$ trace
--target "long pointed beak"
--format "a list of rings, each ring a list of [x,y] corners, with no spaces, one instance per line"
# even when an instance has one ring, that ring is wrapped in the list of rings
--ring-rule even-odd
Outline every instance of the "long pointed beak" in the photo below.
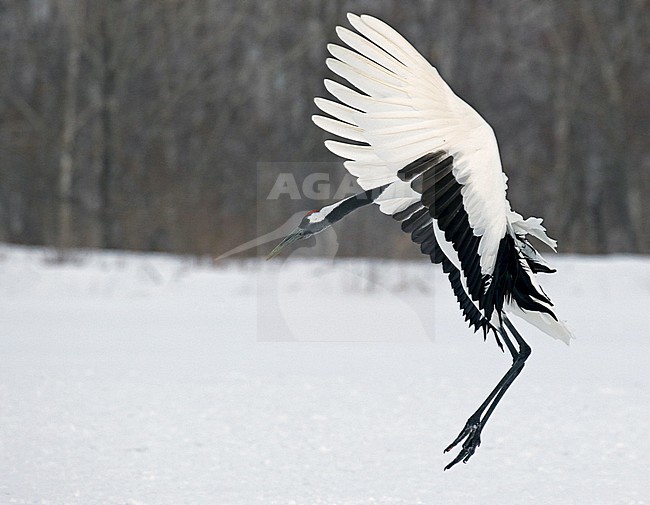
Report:
[[[276,256],[287,246],[305,237],[305,231],[297,227],[293,232],[283,239],[271,252],[267,257],[267,260],[271,259]]]

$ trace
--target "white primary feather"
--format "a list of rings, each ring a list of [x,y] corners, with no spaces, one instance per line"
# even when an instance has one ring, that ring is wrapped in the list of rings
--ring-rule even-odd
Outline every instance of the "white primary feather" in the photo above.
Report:
[[[557,241],[547,236],[545,227],[541,224],[543,220],[541,218],[531,217],[524,220],[523,216],[511,210],[508,212],[508,222],[512,227],[514,232],[519,235],[531,235],[547,245],[554,251],[556,251],[557,245]]]
[[[546,313],[534,311],[529,311],[522,309],[515,303],[507,303],[507,311],[531,324],[550,336],[569,344],[574,337],[566,323],[560,320],[556,320],[550,315]]]
[[[428,62],[396,31],[376,18],[349,14],[348,19],[358,34],[342,27],[336,28],[339,37],[350,49],[335,45],[327,46],[333,57],[327,60],[328,67],[359,91],[354,90],[342,84],[326,81],[326,87],[341,103],[316,98],[316,105],[332,118],[314,116],[314,122],[323,129],[344,139],[367,144],[360,145],[337,141],[326,141],[326,148],[347,160],[344,164],[364,190],[397,181],[397,172],[412,161],[432,152],[444,151],[454,157],[454,176],[462,186],[463,202],[474,234],[480,237],[479,250],[482,274],[492,273],[500,239],[505,235],[509,208],[506,199],[506,187],[496,140],[492,129],[476,111],[457,96]],[[404,196],[391,196],[390,192],[378,200],[381,212],[390,213],[405,208],[420,196],[407,185],[400,184],[398,193]],[[446,244],[443,233],[435,233],[443,248]]]

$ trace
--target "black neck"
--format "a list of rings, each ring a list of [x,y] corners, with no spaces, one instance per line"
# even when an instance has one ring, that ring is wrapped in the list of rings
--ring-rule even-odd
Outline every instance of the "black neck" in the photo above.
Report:
[[[389,185],[387,184],[360,193],[342,200],[337,207],[336,207],[327,215],[326,219],[332,224],[336,222],[357,209],[372,203],[378,198]]]

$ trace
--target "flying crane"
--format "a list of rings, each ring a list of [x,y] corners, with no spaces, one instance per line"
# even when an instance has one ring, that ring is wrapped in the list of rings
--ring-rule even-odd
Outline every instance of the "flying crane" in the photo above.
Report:
[[[401,223],[401,227],[433,262],[442,265],[464,317],[474,331],[482,331],[484,338],[492,334],[500,348],[505,344],[513,360],[510,368],[445,451],[449,451],[461,443],[459,453],[444,469],[470,459],[480,444],[482,430],[506,391],[522,370],[531,350],[509,319],[509,315],[518,316],[553,337],[568,343],[572,336],[568,328],[555,314],[552,302],[536,281],[536,273],[555,273],[528,240],[534,237],[555,251],[556,241],[548,237],[540,218],[525,218],[512,210],[506,197],[507,179],[502,169],[497,142],[492,128],[476,111],[453,92],[434,67],[393,28],[372,16],[348,14],[348,20],[356,32],[340,26],[335,31],[345,46],[329,44],[327,66],[348,83],[343,84],[327,79],[324,86],[335,99],[315,98],[316,106],[325,114],[311,117],[318,127],[344,140],[327,140],[324,145],[333,153],[347,160],[343,165],[356,179],[363,192],[306,214],[297,228],[279,243],[269,256],[274,257],[289,244],[321,232],[355,210],[371,204]]]

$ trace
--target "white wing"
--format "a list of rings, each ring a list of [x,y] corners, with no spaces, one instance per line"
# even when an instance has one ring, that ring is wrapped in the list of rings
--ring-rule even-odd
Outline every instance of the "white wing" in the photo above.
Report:
[[[337,28],[337,35],[349,48],[329,44],[328,48],[333,57],[327,60],[328,67],[348,82],[350,87],[326,79],[325,87],[339,102],[317,98],[316,105],[331,117],[313,116],[314,122],[326,131],[354,142],[326,141],[325,145],[332,152],[346,159],[345,166],[364,190],[394,182],[378,201],[382,213],[393,214],[409,206],[423,197],[408,184],[399,180],[398,172],[410,163],[432,153],[442,153],[453,158],[453,178],[461,185],[462,205],[467,215],[471,233],[479,239],[477,249],[481,275],[492,275],[500,241],[506,233],[508,210],[505,179],[493,130],[477,112],[455,94],[430,64],[396,31],[376,18],[349,14],[348,19],[358,33],[342,27]],[[445,253],[457,268],[465,267],[457,256],[461,245],[434,224],[437,238]]]

